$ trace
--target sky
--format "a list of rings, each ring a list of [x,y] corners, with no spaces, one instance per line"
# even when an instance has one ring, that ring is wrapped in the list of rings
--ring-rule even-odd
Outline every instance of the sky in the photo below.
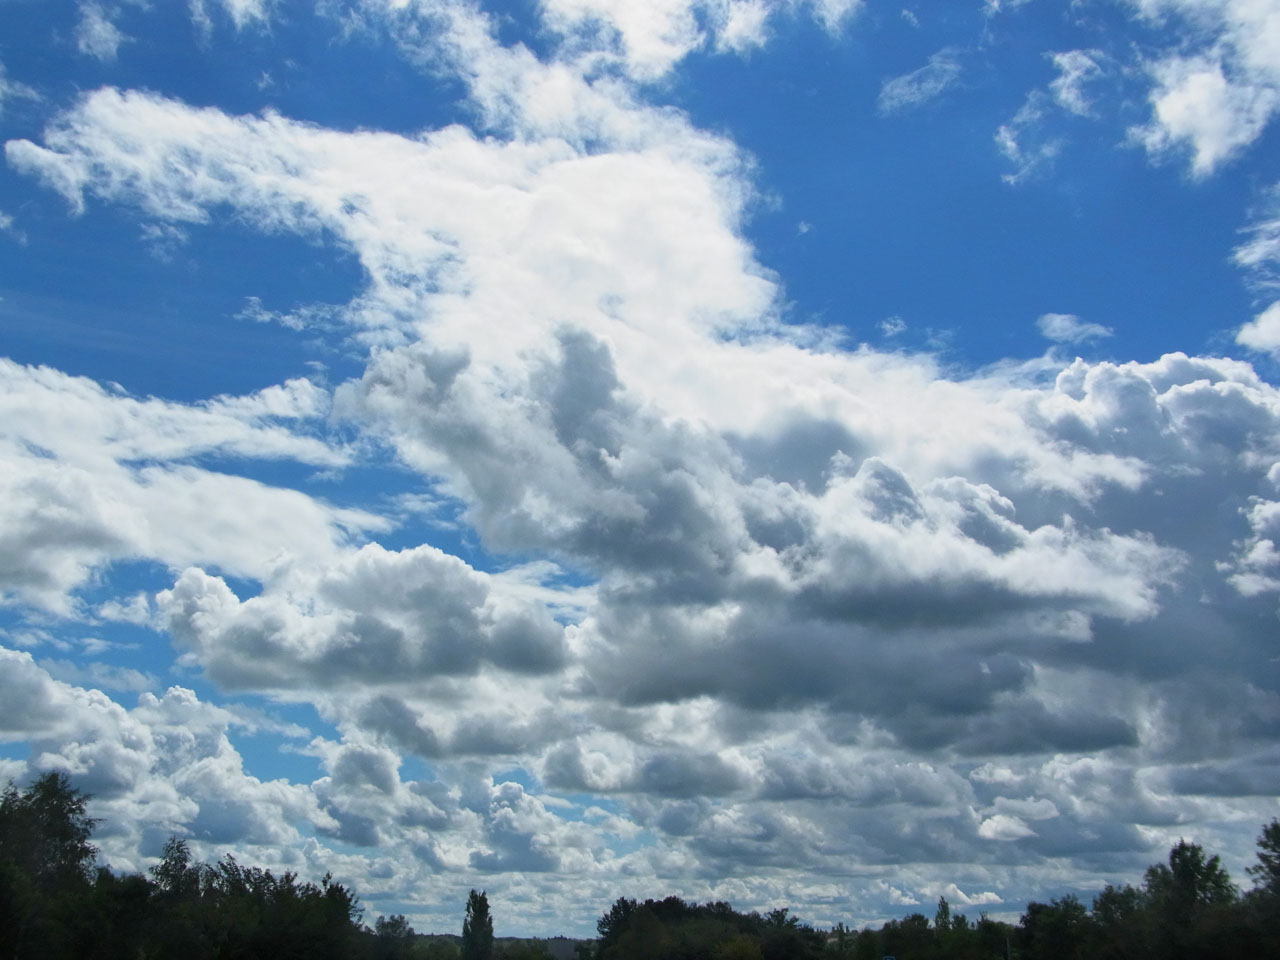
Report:
[[[589,935],[617,896],[726,900],[743,910],[784,907],[815,925],[874,923],[935,907],[1015,919],[1028,902],[1135,881],[1181,837],[1219,853],[1240,884],[1261,826],[1280,813],[1280,0],[521,0],[0,0],[0,781],[62,770],[92,796],[102,860],[121,870],[146,870],[175,833],[202,859],[222,857],[352,884],[370,917],[403,912],[419,931],[457,932],[469,888],[487,889],[498,935]]]

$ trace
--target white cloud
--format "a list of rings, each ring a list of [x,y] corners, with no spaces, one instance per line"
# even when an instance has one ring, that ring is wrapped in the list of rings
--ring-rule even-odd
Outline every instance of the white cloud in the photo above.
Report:
[[[427,546],[396,554],[371,544],[318,571],[307,564],[276,572],[266,592],[242,603],[223,581],[194,568],[184,572],[173,588],[156,599],[171,634],[224,686],[257,689],[392,684],[419,678],[473,675],[486,663],[515,673],[537,675],[560,670],[565,658],[563,631],[540,604],[504,595],[501,582],[467,568],[462,561]]]
[[[100,4],[93,2],[84,2],[79,7],[80,19],[76,28],[77,47],[81,53],[106,62],[115,61],[119,48],[127,39],[113,22],[110,15]]]
[[[1114,331],[1103,325],[1081,321],[1076,315],[1059,313],[1047,313],[1038,318],[1037,325],[1043,336],[1053,341],[1063,343],[1080,343],[1111,336]]]
[[[1102,69],[1097,62],[1101,54],[1095,50],[1073,50],[1049,55],[1060,75],[1050,83],[1050,89],[1057,103],[1072,113],[1083,116],[1091,113],[1091,103],[1084,90],[1085,84],[1101,75]]]
[[[14,217],[0,210],[0,233],[8,234],[11,238],[20,244],[25,244],[26,240],[26,236],[16,225]]]
[[[883,81],[878,99],[878,106],[882,113],[891,114],[918,107],[941,96],[945,91],[959,80],[962,70],[961,66],[953,51],[943,50],[931,56],[926,65],[912,72]]]
[[[57,680],[70,684],[95,687],[105,690],[138,692],[153,689],[159,684],[157,678],[134,669],[93,662],[82,664],[71,660],[51,659],[39,661],[39,666]]]
[[[1273,186],[1267,193],[1264,207],[1261,213],[1247,229],[1249,240],[1234,251],[1233,260],[1247,271],[1249,284],[1268,294],[1280,287],[1280,188]],[[1280,300],[1273,303],[1237,331],[1236,342],[1253,350],[1276,353],[1280,350]]]
[[[0,510],[0,539],[7,562],[0,562],[0,596],[68,613],[73,603],[71,594],[95,571],[118,559],[148,557],[177,567],[199,559],[238,574],[262,578],[293,549],[314,557],[329,554],[354,531],[381,528],[385,523],[363,511],[331,508],[304,494],[201,468],[189,462],[203,455],[294,460],[323,468],[346,464],[348,453],[289,425],[305,423],[324,411],[328,397],[310,382],[298,380],[242,397],[220,397],[195,406],[132,397],[82,378],[0,360],[0,379],[5,385],[0,406],[0,449],[8,465],[0,484],[5,493]]]
[[[307,380],[190,406],[136,397],[54,371],[8,366],[2,451],[12,486],[0,510],[10,595],[68,613],[77,587],[116,558],[150,558],[179,570],[169,591],[95,606],[102,620],[167,626],[189,666],[221,685],[312,704],[337,731],[290,748],[323,768],[313,783],[261,782],[247,774],[229,735],[245,718],[175,689],[128,709],[54,678],[23,654],[8,653],[0,728],[36,743],[32,764],[78,771],[128,827],[110,853],[138,863],[143,831],[183,829],[215,846],[258,845],[265,861],[332,867],[398,902],[440,903],[459,877],[492,870],[491,895],[546,872],[547,903],[609,902],[621,876],[660,895],[669,876],[691,877],[683,895],[767,904],[809,875],[870,911],[944,890],[959,903],[995,903],[1063,861],[1086,883],[1097,851],[1145,863],[1153,838],[1132,826],[1207,818],[1185,768],[1241,749],[1235,737],[1274,716],[1274,696],[1221,666],[1226,642],[1252,663],[1272,646],[1273,570],[1280,399],[1245,363],[1172,354],[1149,364],[1071,362],[1046,379],[1049,361],[961,376],[927,356],[822,346],[778,321],[779,288],[741,234],[752,195],[749,163],[731,143],[639,102],[624,83],[497,45],[488,21],[467,7],[372,7],[415,58],[449,51],[491,128],[487,138],[457,126],[413,136],[327,130],[275,116],[237,117],[146,94],[104,90],[85,96],[34,141],[7,145],[12,166],[62,192],[74,208],[120,203],[157,225],[195,232],[224,215],[252,228],[299,234],[358,258],[367,285],[323,317],[369,348],[363,371],[329,394]],[[459,527],[496,557],[557,557],[487,574],[433,547],[358,546],[378,518],[206,468],[205,459],[277,458],[340,470],[354,453],[331,439],[329,416],[416,472],[420,501],[456,507]],[[676,55],[660,22],[635,20],[627,58],[649,71]],[[849,882],[848,862],[894,868],[895,887]],[[1044,325],[1069,341],[1101,330],[1060,314]],[[1221,720],[1211,732],[1172,718],[1175,704]],[[1220,810],[1239,817],[1274,798],[1245,795]],[[430,763],[434,779],[408,780],[408,755]],[[536,790],[509,781],[514,767],[541,781]],[[992,867],[987,840],[1011,841]],[[594,792],[592,813],[569,797]]]
[[[619,65],[627,75],[641,81],[655,81],[668,73],[678,62],[694,52],[711,46],[718,51],[743,53],[767,43],[770,18],[780,15],[796,15],[804,9],[829,32],[836,33],[861,4],[861,0],[670,0],[655,0],[642,4],[618,0],[544,0],[541,12],[544,24],[562,36],[569,51],[581,51],[593,59],[603,55]]]
[[[39,94],[32,88],[9,78],[4,64],[0,62],[0,116],[4,111],[6,100],[19,99],[39,100]]]
[[[242,30],[251,24],[259,24],[264,25],[268,23],[275,5],[275,0],[213,0],[231,20],[237,30]],[[205,0],[189,0],[191,16],[194,22],[205,31],[212,29],[212,19],[208,11]]]
[[[997,15],[1007,10],[1014,10],[1030,2],[1030,0],[985,0],[984,12],[989,16]]]
[[[1183,45],[1197,50],[1193,53],[1169,53],[1150,66],[1156,86],[1151,95],[1154,117],[1150,124],[1134,129],[1133,134],[1149,151],[1157,154],[1184,147],[1191,149],[1193,175],[1206,176],[1257,138],[1280,106],[1280,17],[1280,4],[1272,0],[1129,0],[1143,17],[1155,20],[1173,18],[1186,35]]]
[[[1036,836],[1035,832],[1019,817],[1007,814],[996,814],[984,820],[978,829],[978,835],[984,839],[1007,842],[1014,841]]]
[[[1236,342],[1250,349],[1265,352],[1280,353],[1280,301],[1277,301],[1258,314],[1253,320],[1246,323],[1238,331],[1235,338]]]
[[[1248,271],[1250,281],[1263,289],[1271,289],[1280,286],[1280,187],[1274,186],[1267,191],[1265,203],[1261,214],[1245,231],[1251,238],[1235,250],[1233,258],[1236,263]]]
[[[1007,183],[1015,185],[1039,174],[1052,163],[1062,149],[1062,139],[1044,135],[1043,128],[1047,110],[1047,95],[1040,89],[1030,93],[1018,111],[1008,122],[999,127],[994,139],[1000,151],[1016,168],[1015,173],[1003,175],[1002,179]]]
[[[1135,131],[1135,135],[1150,152],[1160,153],[1185,144],[1192,148],[1192,172],[1199,177],[1209,174],[1222,162],[1256,139],[1280,103],[1280,91],[1273,87],[1230,82],[1224,74],[1222,64],[1199,58],[1177,58],[1163,61],[1154,72],[1158,87],[1151,97],[1156,119],[1153,124]]]

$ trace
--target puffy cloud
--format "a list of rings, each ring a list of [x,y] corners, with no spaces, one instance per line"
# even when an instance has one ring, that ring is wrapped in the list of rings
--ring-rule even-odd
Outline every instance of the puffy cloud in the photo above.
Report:
[[[66,613],[72,606],[70,594],[94,572],[119,559],[150,558],[176,567],[200,560],[237,574],[261,578],[291,549],[315,556],[331,553],[354,532],[385,527],[385,522],[363,511],[330,507],[302,493],[203,468],[191,462],[203,456],[289,459],[323,468],[346,464],[349,454],[302,428],[325,410],[328,396],[303,379],[240,397],[221,397],[193,406],[133,397],[120,390],[44,368],[30,368],[0,359],[0,379],[4,380],[0,442],[8,467],[0,483],[5,493],[0,514],[0,537],[6,562],[0,562],[0,592],[4,597]]]
[[[1129,0],[1141,16],[1154,20],[1175,18],[1195,53],[1168,53],[1150,66],[1156,85],[1150,96],[1154,115],[1152,123],[1132,131],[1139,141],[1156,154],[1179,146],[1191,149],[1193,174],[1204,177],[1258,137],[1280,105],[1280,5],[1271,0]]]
[[[1268,352],[1280,352],[1280,301],[1277,301],[1258,314],[1254,319],[1244,324],[1236,333],[1236,342],[1253,350]]]
[[[156,597],[161,618],[179,643],[225,687],[263,689],[347,687],[412,682],[419,678],[474,674],[484,662],[515,673],[540,674],[559,669],[565,660],[563,630],[542,607],[504,596],[491,578],[470,569],[460,560],[427,546],[394,554],[370,544],[319,570],[304,564],[276,571],[265,592],[241,602],[222,579],[193,568],[184,572],[172,588]]]
[[[133,710],[124,709],[97,690],[87,690],[53,678],[26,654],[0,648],[0,683],[3,687],[0,734],[4,740],[24,739],[31,745],[30,770],[62,770],[72,775],[77,785],[95,795],[94,814],[108,817],[111,827],[98,839],[119,866],[138,866],[138,843],[178,831],[206,843],[280,844],[298,841],[295,823],[328,823],[304,788],[281,780],[265,782],[244,773],[241,759],[227,738],[228,728],[239,723],[231,713],[198,700],[192,692],[175,686],[160,696],[143,692]]]
[[[1141,142],[1150,152],[1159,153],[1185,143],[1192,148],[1192,172],[1198,176],[1209,174],[1222,162],[1258,137],[1280,103],[1280,93],[1274,87],[1232,83],[1227,77],[1220,62],[1199,58],[1176,58],[1162,61],[1154,72],[1158,87],[1151,97],[1156,120],[1151,125],[1134,132]]]
[[[582,45],[595,57],[603,51],[614,52],[628,74],[640,80],[657,80],[687,55],[711,42],[717,50],[745,51],[765,44],[768,19],[779,11],[796,12],[803,7],[829,31],[835,33],[860,5],[860,0],[700,0],[665,0],[639,5],[619,0],[548,0],[542,5],[544,23],[564,36],[570,49]]]
[[[626,84],[583,67],[600,50],[648,77],[703,41],[675,31],[690,6],[559,5],[576,43],[548,61],[496,42],[492,23],[467,5],[364,3],[369,24],[394,25],[408,55],[459,67],[491,136],[454,126],[411,136],[327,130],[274,115],[234,116],[153,95],[107,89],[84,96],[34,141],[9,143],[10,164],[61,192],[76,211],[98,202],[127,205],[158,224],[192,230],[227,215],[258,229],[299,234],[358,258],[365,289],[323,315],[368,351],[362,371],[329,394],[306,380],[189,406],[142,398],[50,371],[4,367],[12,409],[0,420],[10,478],[0,571],[8,595],[67,613],[69,593],[117,557],[152,558],[181,571],[168,591],[96,607],[102,620],[163,624],[184,658],[222,688],[312,704],[336,730],[297,748],[324,769],[312,784],[256,781],[227,736],[244,717],[176,688],[129,709],[10,652],[2,729],[34,743],[32,764],[71,770],[145,830],[184,829],[212,845],[260,844],[277,863],[330,864],[389,902],[436,902],[459,878],[492,873],[491,893],[538,872],[549,904],[608,902],[623,877],[657,895],[682,876],[685,895],[774,903],[808,874],[870,916],[939,894],[967,904],[1016,899],[1043,879],[1046,859],[1070,858],[1073,883],[1141,866],[1170,830],[1191,821],[1242,819],[1263,808],[1277,694],[1259,665],[1270,655],[1280,577],[1274,569],[1280,396],[1245,363],[1172,354],[1147,364],[1043,361],[960,375],[927,356],[842,348],[779,321],[780,290],[741,234],[752,193],[748,158],[677,113],[645,107]],[[421,502],[447,505],[490,554],[473,565],[432,546],[356,545],[379,519],[202,466],[211,459],[281,459],[338,470],[354,456],[326,430],[329,415],[416,474]],[[1060,62],[1062,108],[1082,107],[1087,64]],[[1072,342],[1102,331],[1054,314],[1045,333]],[[127,827],[110,850],[137,860],[142,834]],[[729,3],[714,10],[754,18],[757,6]],[[836,20],[850,3],[810,7]]]

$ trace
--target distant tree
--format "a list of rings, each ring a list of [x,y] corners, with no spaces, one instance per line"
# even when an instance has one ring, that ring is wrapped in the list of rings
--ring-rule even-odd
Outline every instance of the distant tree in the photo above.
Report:
[[[1047,904],[1031,901],[1021,918],[1018,939],[1023,956],[1048,960],[1074,960],[1085,955],[1089,929],[1089,918],[1086,909],[1074,895],[1068,895]]]
[[[1217,856],[1207,857],[1202,847],[1180,840],[1170,851],[1168,864],[1154,864],[1145,872],[1144,893],[1153,926],[1152,943],[1158,955],[1169,960],[1203,956],[1203,938],[1209,929],[1219,927],[1223,921],[1219,915],[1238,900],[1238,891]]]
[[[1156,864],[1146,870],[1145,883],[1147,895],[1170,912],[1185,913],[1199,907],[1230,903],[1238,897],[1238,891],[1217,855],[1207,858],[1202,847],[1180,840],[1170,851],[1168,865]]]
[[[376,960],[403,960],[411,956],[414,936],[414,931],[403,914],[395,914],[390,916],[379,916],[374,923],[374,937],[373,954]]]
[[[545,943],[538,940],[529,941],[525,940],[496,944],[494,956],[499,960],[549,960],[550,954]]]
[[[739,934],[734,937],[719,944],[715,949],[713,955],[714,960],[764,960],[762,949],[757,940],[744,934]]]
[[[467,903],[462,931],[462,943],[461,954],[462,960],[491,960],[493,952],[493,924],[485,891],[478,892],[472,889]]]
[[[395,914],[388,917],[380,915],[375,922],[375,936],[386,939],[406,939],[414,936],[414,931],[403,914]]]
[[[189,900],[200,895],[205,870],[204,865],[193,863],[188,845],[184,839],[173,834],[166,842],[162,850],[160,862],[150,870],[152,878],[162,892],[172,898],[183,900]]]
[[[938,901],[937,908],[935,914],[935,928],[938,932],[951,930],[951,913],[949,904],[945,897],[940,897]]]
[[[1147,937],[1148,918],[1142,892],[1127,884],[1117,887],[1109,884],[1093,899],[1091,915],[1093,922],[1091,955],[1104,960],[1116,960],[1143,956]]]

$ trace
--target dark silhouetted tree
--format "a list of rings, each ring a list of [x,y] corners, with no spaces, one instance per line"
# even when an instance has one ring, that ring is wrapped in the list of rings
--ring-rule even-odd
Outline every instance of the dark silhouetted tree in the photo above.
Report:
[[[1089,917],[1086,909],[1073,894],[1047,903],[1031,902],[1022,916],[1019,929],[1018,940],[1022,952],[1029,956],[1046,958],[1046,960],[1074,960],[1085,956],[1089,930]]]
[[[478,892],[472,889],[467,903],[462,931],[462,943],[461,954],[462,960],[488,960],[492,957],[494,937],[492,919],[490,915],[486,891]]]
[[[0,796],[0,860],[9,862],[29,876],[38,886],[47,889],[78,880],[89,880],[98,850],[89,841],[97,821],[85,814],[89,796],[72,787],[65,773],[46,773],[37,779],[25,793],[18,791],[11,782]]]
[[[1265,825],[1258,839],[1257,865],[1246,868],[1259,889],[1280,897],[1280,820],[1273,819],[1269,824]]]

